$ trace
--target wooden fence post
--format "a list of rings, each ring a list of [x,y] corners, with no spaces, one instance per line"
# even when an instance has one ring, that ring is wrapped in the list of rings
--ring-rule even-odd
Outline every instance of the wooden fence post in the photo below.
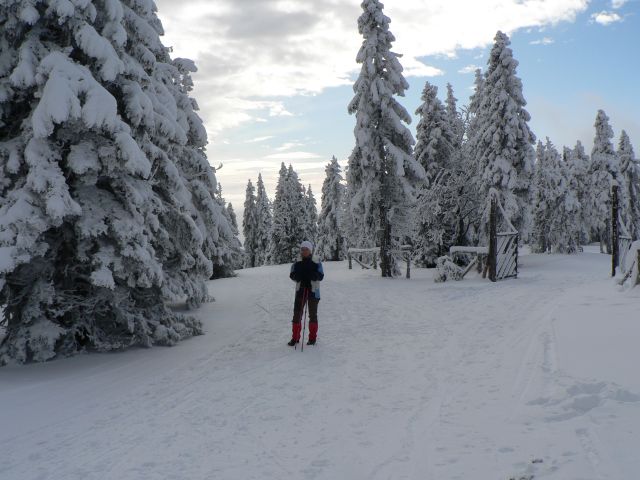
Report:
[[[611,249],[612,255],[611,276],[615,277],[619,261],[619,245],[618,222],[618,188],[618,184],[615,178],[612,182],[611,191],[612,200],[611,205]]]
[[[519,235],[516,236],[515,255],[515,275],[517,279],[518,271],[519,251],[519,246],[518,248],[519,242]]]
[[[350,251],[348,254],[348,267],[351,271],[352,267],[352,257]]]
[[[406,272],[406,278],[409,279],[411,278],[410,273],[410,260],[411,256],[408,252],[406,255],[406,261],[407,265]]]
[[[496,282],[497,272],[496,273],[497,265],[497,199],[492,195],[490,207],[489,228],[489,240],[488,263],[488,274],[489,278],[492,282]]]
[[[377,254],[375,253],[373,253],[373,269],[377,269]]]

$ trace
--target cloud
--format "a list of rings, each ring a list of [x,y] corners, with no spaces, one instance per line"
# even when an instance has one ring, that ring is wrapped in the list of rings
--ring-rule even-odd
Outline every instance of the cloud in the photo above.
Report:
[[[478,69],[480,69],[482,68],[474,64],[472,64],[467,66],[466,66],[459,70],[458,73],[462,74],[466,74],[473,73]]]
[[[629,0],[612,0],[612,8],[615,9],[619,9],[625,5],[628,1]]]
[[[157,0],[158,12],[166,32],[164,44],[173,47],[173,55],[191,58],[196,61],[200,71],[194,75],[195,86],[194,95],[198,102],[209,133],[215,136],[226,130],[251,122],[264,122],[266,118],[296,114],[285,107],[287,99],[295,96],[317,94],[328,88],[351,84],[360,67],[354,60],[362,41],[357,29],[357,19],[361,12],[358,0],[219,0],[215,2],[204,0]],[[459,49],[472,49],[489,45],[498,29],[510,33],[521,28],[538,27],[576,19],[576,15],[587,8],[589,0],[429,0],[404,0],[400,2],[387,2],[385,14],[392,19],[391,30],[397,38],[393,50],[404,55],[401,59],[405,76],[434,76],[444,73],[422,60],[427,56],[441,56],[454,57]]]
[[[245,141],[245,143],[258,143],[266,141],[271,139],[275,137],[271,136],[261,136],[263,137],[258,137]]]
[[[555,42],[552,38],[546,37],[543,38],[538,40],[531,41],[530,44],[533,45],[549,45],[555,43]]]
[[[593,22],[606,26],[610,25],[614,23],[620,22],[624,19],[618,14],[613,12],[602,11],[602,12],[592,14],[591,18]]]
[[[297,142],[287,142],[276,148],[274,149],[278,152],[282,152],[296,148],[304,146],[304,144]]]
[[[290,152],[280,152],[273,154],[268,155],[263,158],[266,160],[303,160],[318,159],[323,158],[322,156],[314,153],[301,151],[294,151]]]

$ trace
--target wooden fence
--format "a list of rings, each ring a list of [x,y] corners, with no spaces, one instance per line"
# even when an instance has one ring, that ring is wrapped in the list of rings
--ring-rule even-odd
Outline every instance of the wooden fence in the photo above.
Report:
[[[380,247],[375,247],[371,248],[348,248],[348,263],[349,269],[351,269],[354,261],[360,265],[364,269],[377,269],[380,251]],[[392,255],[402,257],[406,264],[406,278],[410,279],[411,262],[412,254],[412,247],[409,245],[404,245],[397,249],[392,250]],[[365,263],[364,258],[370,259],[370,263]]]

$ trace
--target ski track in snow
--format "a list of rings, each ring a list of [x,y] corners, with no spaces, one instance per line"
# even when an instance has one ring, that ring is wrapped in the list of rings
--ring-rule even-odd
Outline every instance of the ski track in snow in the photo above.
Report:
[[[606,276],[608,257],[589,252],[578,256],[524,256],[520,278],[492,284],[475,277],[457,283],[433,284],[430,271],[414,269],[414,279],[380,280],[378,271],[348,270],[345,263],[326,263],[319,313],[320,323],[318,346],[295,350],[285,345],[289,337],[294,285],[287,279],[288,265],[240,271],[237,278],[211,282],[210,288],[217,301],[198,310],[208,333],[173,347],[77,357],[45,364],[0,369],[0,479],[22,480],[167,479],[511,479],[626,479],[635,477],[638,465],[633,445],[640,441],[640,382],[620,385],[610,378],[578,376],[568,367],[575,358],[568,321],[574,321],[575,308],[606,312],[610,304],[631,316],[639,297],[637,292],[619,293]]]

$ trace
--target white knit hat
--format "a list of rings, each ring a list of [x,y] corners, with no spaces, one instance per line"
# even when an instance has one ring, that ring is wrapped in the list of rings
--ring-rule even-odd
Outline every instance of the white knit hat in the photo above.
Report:
[[[306,248],[310,250],[311,251],[313,251],[313,243],[309,241],[305,240],[300,244],[300,248]]]

